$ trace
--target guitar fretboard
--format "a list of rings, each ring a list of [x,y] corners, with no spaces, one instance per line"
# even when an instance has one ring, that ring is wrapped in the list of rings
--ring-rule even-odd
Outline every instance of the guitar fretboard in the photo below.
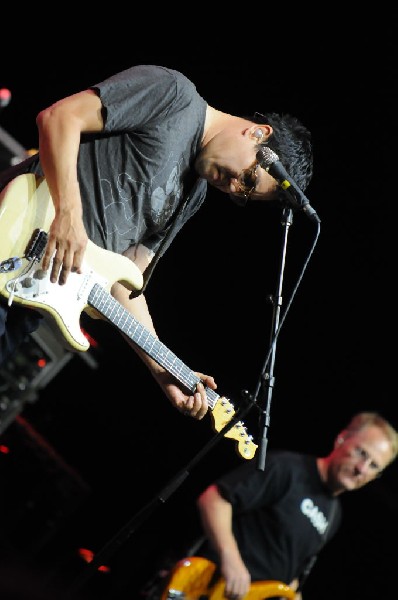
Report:
[[[102,314],[109,322],[113,324],[155,361],[169,372],[192,393],[194,393],[197,385],[200,380],[192,370],[140,323],[134,317],[134,316],[117,301],[102,287],[98,284],[95,284],[89,294],[88,299],[89,304]],[[209,407],[213,410],[220,396],[212,389],[205,386]]]

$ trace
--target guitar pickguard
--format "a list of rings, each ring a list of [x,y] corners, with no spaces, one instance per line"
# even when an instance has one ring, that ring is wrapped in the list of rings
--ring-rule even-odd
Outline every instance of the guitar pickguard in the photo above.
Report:
[[[25,261],[25,265],[21,272],[7,281],[5,288],[9,304],[15,302],[35,309],[45,316],[51,315],[62,332],[67,346],[72,350],[85,351],[91,346],[80,328],[80,318],[82,311],[88,307],[88,296],[95,282],[106,288],[109,282],[83,263],[83,274],[70,273],[66,285],[50,282],[51,265],[48,271],[42,270],[41,263]]]

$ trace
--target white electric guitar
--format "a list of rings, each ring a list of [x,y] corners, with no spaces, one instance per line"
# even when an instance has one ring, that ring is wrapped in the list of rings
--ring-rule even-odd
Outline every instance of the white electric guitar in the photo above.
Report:
[[[199,379],[196,374],[133,317],[110,293],[113,284],[120,281],[128,290],[141,290],[143,283],[142,273],[129,258],[101,248],[89,241],[86,249],[82,274],[70,273],[65,285],[54,284],[49,280],[50,270],[44,271],[41,266],[41,260],[47,243],[48,233],[55,211],[46,181],[32,174],[17,176],[0,194],[0,294],[6,298],[10,307],[14,302],[38,311],[44,316],[63,345],[71,351],[87,351],[90,345],[80,326],[80,316],[83,311],[93,318],[104,318],[122,332],[147,354],[170,373],[191,392],[195,389]],[[235,414],[235,409],[228,399],[221,397],[209,388],[205,388],[213,419],[214,429],[218,432],[229,423]],[[238,422],[225,433],[225,437],[232,438],[238,442],[238,452],[244,459],[252,459],[257,448],[242,422]]]

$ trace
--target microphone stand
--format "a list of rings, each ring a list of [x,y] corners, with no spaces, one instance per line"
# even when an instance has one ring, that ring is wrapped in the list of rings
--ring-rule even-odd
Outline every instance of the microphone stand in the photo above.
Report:
[[[260,423],[259,445],[257,459],[257,469],[264,471],[266,454],[268,441],[267,436],[270,420],[270,413],[273,389],[275,381],[274,376],[274,372],[276,348],[282,301],[282,293],[283,279],[286,257],[287,240],[289,229],[293,221],[293,213],[291,208],[285,207],[283,211],[282,226],[284,226],[284,234],[280,261],[279,278],[277,289],[275,296],[268,296],[273,305],[273,313],[270,338],[270,347],[266,357],[252,401],[259,407],[260,413],[259,423]],[[261,393],[264,397],[260,405],[257,399]]]

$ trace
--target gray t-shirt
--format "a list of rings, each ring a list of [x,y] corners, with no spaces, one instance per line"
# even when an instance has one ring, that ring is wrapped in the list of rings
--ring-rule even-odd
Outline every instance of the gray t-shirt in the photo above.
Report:
[[[78,156],[78,175],[83,205],[83,217],[88,236],[98,246],[120,253],[132,245],[141,243],[154,252],[158,249],[181,204],[182,206],[167,242],[167,247],[182,226],[198,209],[206,197],[207,181],[198,177],[193,165],[199,151],[204,128],[207,104],[190,81],[182,74],[174,70],[152,65],[140,65],[125,70],[91,87],[100,96],[103,106],[104,129],[101,133],[83,135]],[[4,182],[24,172],[42,174],[37,154],[7,172]]]

